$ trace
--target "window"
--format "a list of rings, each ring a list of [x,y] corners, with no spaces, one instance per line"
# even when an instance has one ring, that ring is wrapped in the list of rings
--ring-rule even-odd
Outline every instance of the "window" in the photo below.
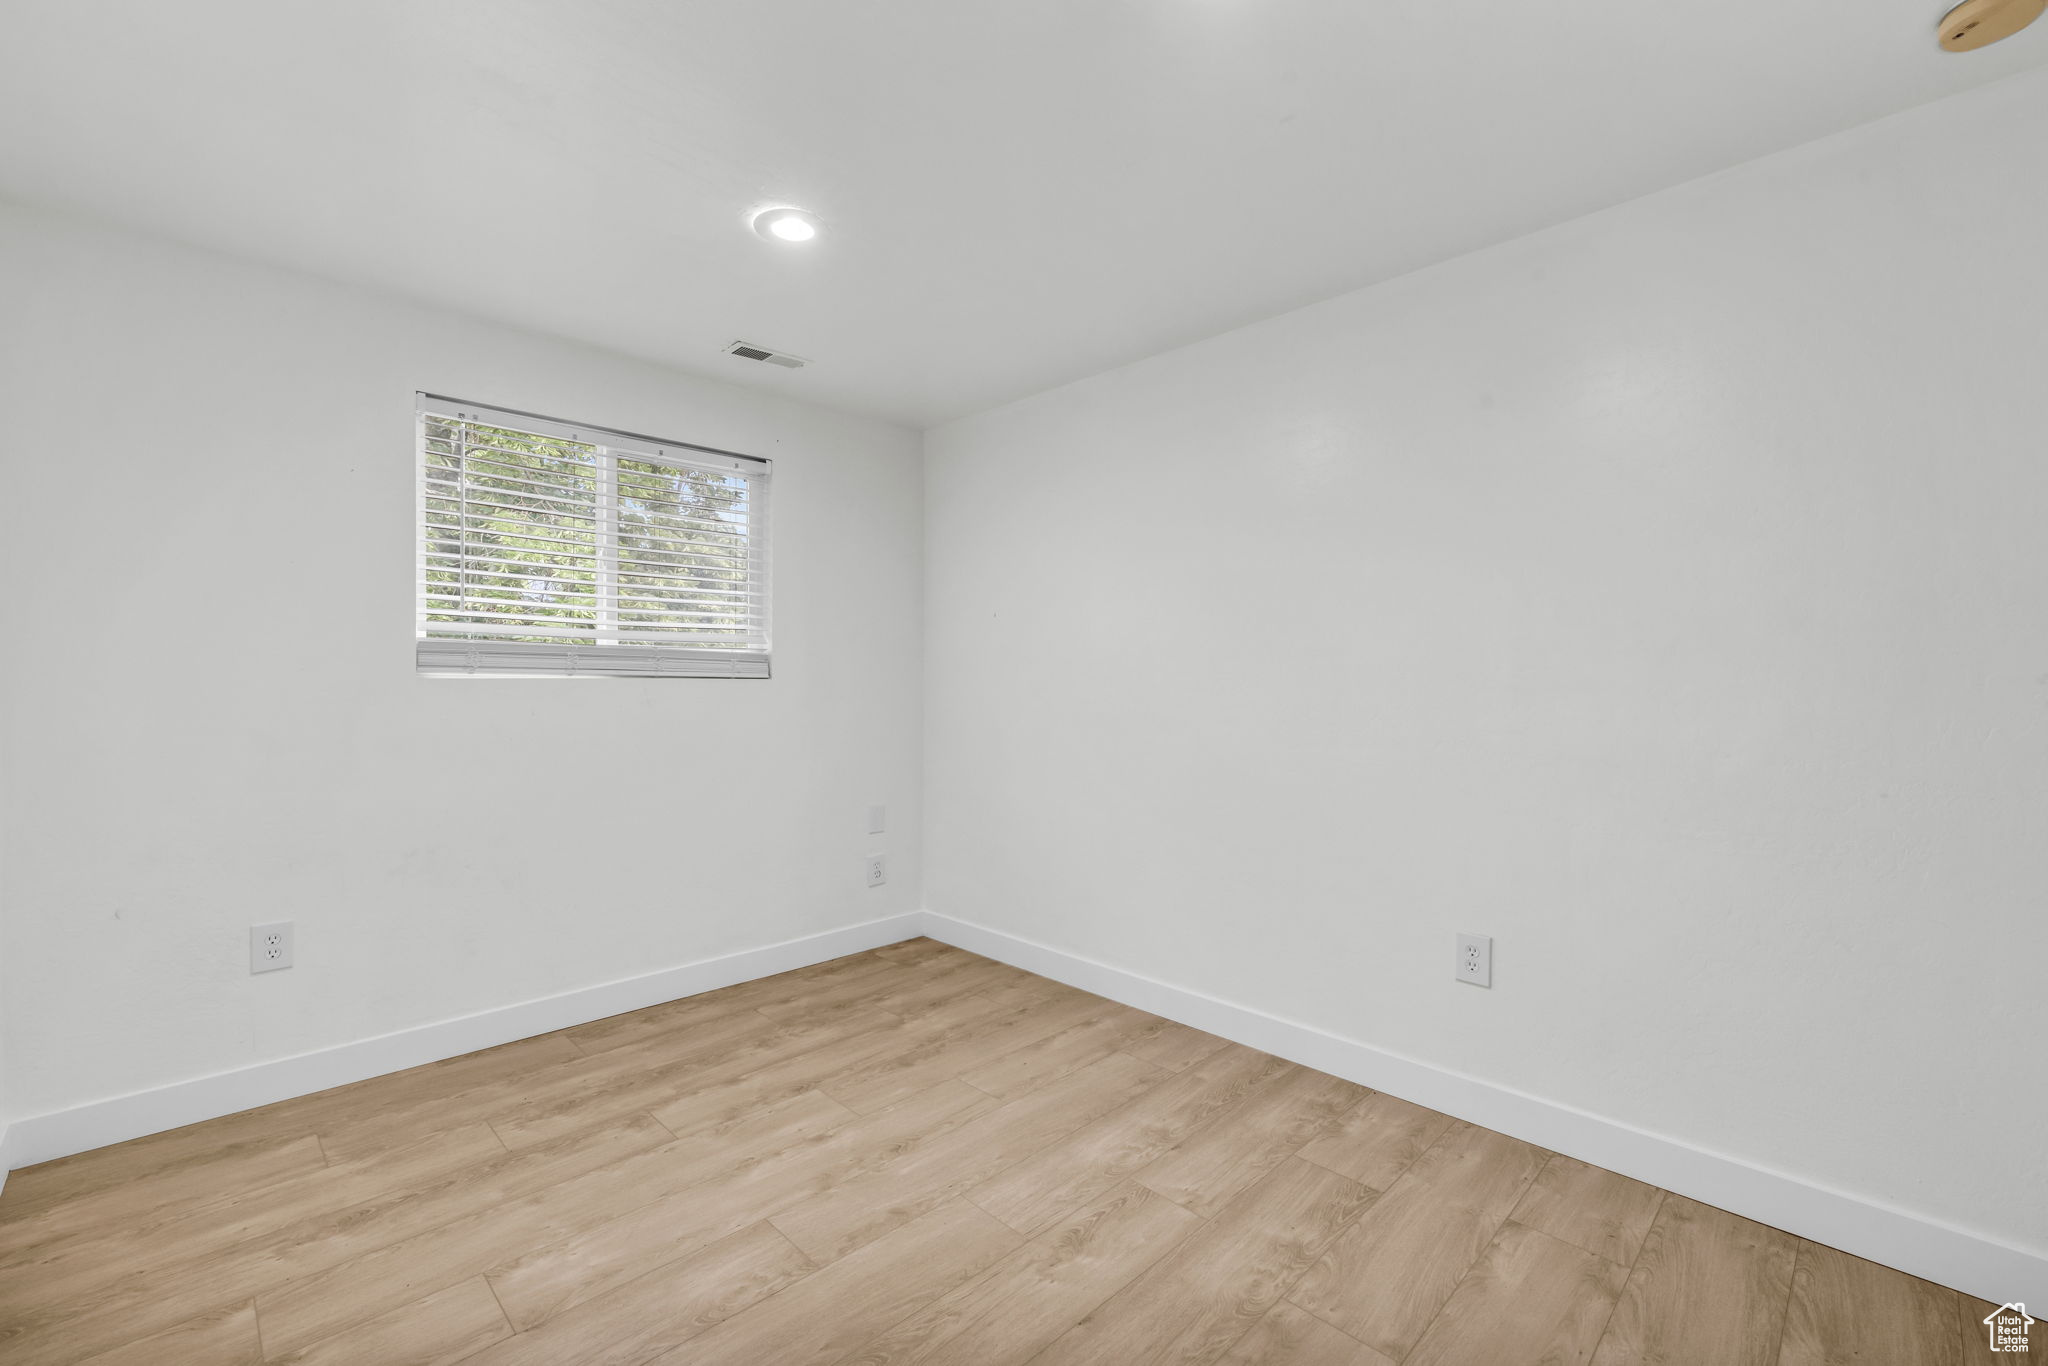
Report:
[[[420,468],[417,663],[422,673],[768,677],[768,461],[421,394],[419,425]]]

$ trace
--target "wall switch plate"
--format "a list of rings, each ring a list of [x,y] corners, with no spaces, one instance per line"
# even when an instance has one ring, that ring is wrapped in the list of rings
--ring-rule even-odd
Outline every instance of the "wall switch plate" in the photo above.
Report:
[[[250,970],[252,974],[287,969],[293,967],[293,925],[291,921],[250,926]]]
[[[886,881],[886,856],[881,854],[871,854],[866,861],[866,884],[870,887],[882,886]]]
[[[871,805],[868,810],[868,825],[867,834],[881,834],[886,832],[886,807],[882,805]]]
[[[1490,937],[1460,933],[1457,937],[1456,979],[1461,982],[1491,988],[1491,955],[1492,941]]]

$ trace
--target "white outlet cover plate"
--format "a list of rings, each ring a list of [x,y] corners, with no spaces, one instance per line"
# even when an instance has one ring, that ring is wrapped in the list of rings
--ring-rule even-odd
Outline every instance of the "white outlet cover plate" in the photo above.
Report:
[[[250,970],[252,974],[288,969],[293,966],[294,939],[292,921],[250,926]]]
[[[886,881],[886,855],[872,854],[867,858],[866,881],[869,887],[882,886]]]
[[[1455,976],[1458,981],[1477,986],[1491,988],[1491,937],[1460,933],[1457,936],[1457,956]]]

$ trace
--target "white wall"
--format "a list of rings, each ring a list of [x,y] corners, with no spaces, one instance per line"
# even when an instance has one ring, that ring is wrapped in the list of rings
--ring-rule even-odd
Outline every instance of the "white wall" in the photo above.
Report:
[[[2048,72],[1920,110],[944,427],[927,437],[927,906],[2030,1249],[2048,1252],[2048,1054],[2040,1046],[2048,871],[2048,520]],[[1451,980],[1454,931],[1496,936],[1494,989]]]
[[[0,1189],[4,1189],[9,1163],[9,1143],[12,1109],[11,1064],[8,1045],[9,1017],[7,1002],[5,924],[7,902],[0,892]],[[4,751],[0,751],[0,801],[4,801],[7,782],[8,759]],[[0,837],[0,875],[4,875],[7,854],[4,837]]]
[[[4,887],[9,1111],[16,1118],[914,909],[919,905],[920,490],[917,434],[289,274],[9,207],[0,211],[0,412],[5,412],[4,669]],[[413,674],[413,393],[419,388],[765,455],[776,460],[774,680],[423,680]],[[297,922],[297,967],[257,978],[247,973],[246,926],[280,917]],[[891,883],[871,892],[862,879],[868,804],[890,804]]]

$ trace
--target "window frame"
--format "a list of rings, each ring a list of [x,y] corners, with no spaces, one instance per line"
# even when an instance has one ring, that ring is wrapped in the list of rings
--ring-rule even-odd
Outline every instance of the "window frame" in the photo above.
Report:
[[[772,678],[770,498],[772,462],[766,458],[416,390],[414,447],[415,671],[421,677],[579,677]],[[428,423],[434,419],[491,426],[592,447],[597,451],[597,497],[593,523],[596,617],[589,642],[566,638],[557,645],[510,639],[517,632],[473,623],[429,622],[432,614],[448,615],[447,608],[428,609]],[[758,624],[745,647],[669,646],[618,637],[621,516],[617,463],[621,460],[737,475],[747,479],[746,600]]]

